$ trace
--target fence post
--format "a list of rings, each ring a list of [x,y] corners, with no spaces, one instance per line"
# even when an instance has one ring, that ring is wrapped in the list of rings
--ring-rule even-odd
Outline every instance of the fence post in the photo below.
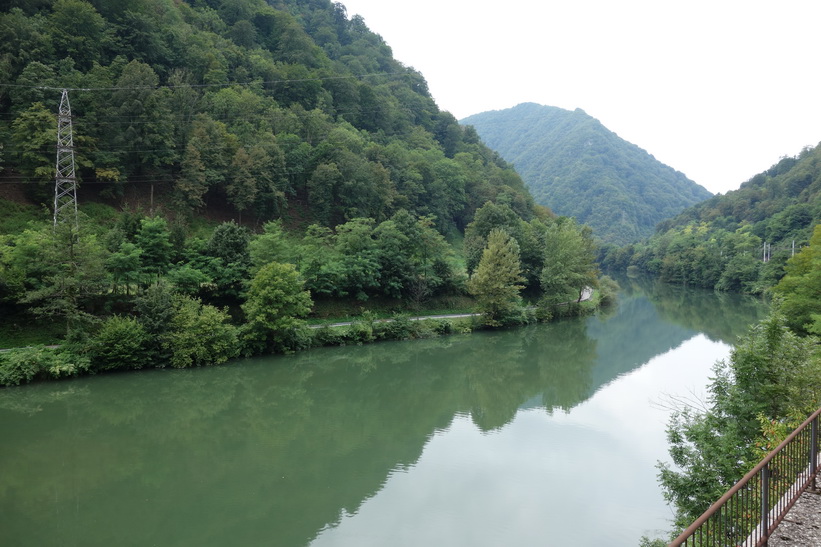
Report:
[[[816,481],[817,465],[818,441],[818,418],[816,415],[811,424],[811,428],[810,471],[812,476],[811,491],[817,491]]]
[[[765,540],[763,544],[766,547],[769,534],[769,479],[770,475],[769,466],[769,462],[762,467],[760,473],[761,495],[761,528],[763,536]]]

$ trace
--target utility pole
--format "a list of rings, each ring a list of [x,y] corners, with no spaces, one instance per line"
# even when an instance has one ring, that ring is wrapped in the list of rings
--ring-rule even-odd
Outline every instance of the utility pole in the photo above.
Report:
[[[67,88],[63,89],[58,113],[56,169],[55,182],[54,211],[54,224],[55,228],[61,223],[71,222],[76,230],[78,226],[78,217],[76,195],[76,182],[73,140],[72,119]]]

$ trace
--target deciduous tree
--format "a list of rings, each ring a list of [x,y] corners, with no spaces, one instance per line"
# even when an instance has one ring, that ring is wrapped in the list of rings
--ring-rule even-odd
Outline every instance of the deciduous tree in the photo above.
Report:
[[[494,229],[489,233],[488,242],[478,266],[468,282],[468,291],[477,298],[479,310],[484,314],[486,322],[491,325],[500,325],[504,317],[520,307],[520,299],[519,294],[523,287],[518,245],[515,240],[502,230]]]
[[[246,316],[246,339],[253,350],[260,351],[266,349],[280,349],[293,330],[305,324],[303,319],[310,311],[312,304],[310,293],[303,289],[303,281],[293,265],[274,262],[270,262],[259,270],[252,281],[248,291],[247,299],[242,308]]]

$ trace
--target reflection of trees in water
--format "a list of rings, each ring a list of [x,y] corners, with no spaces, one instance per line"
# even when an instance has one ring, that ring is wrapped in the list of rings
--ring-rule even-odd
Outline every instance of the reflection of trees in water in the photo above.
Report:
[[[592,370],[596,362],[596,342],[588,336],[585,321],[564,321],[547,326],[550,327],[537,332],[535,338],[529,345],[529,358],[539,363],[539,379],[535,384],[540,388],[542,405],[549,411],[558,408],[566,411],[584,401],[595,388],[592,384]]]
[[[608,383],[619,376],[642,365],[657,356],[665,353],[677,347],[697,333],[661,319],[655,307],[642,292],[633,292],[620,295],[617,309],[614,315],[606,319],[599,317],[590,318],[587,324],[589,336],[597,341],[597,363],[593,371],[593,383],[597,388]]]
[[[704,289],[693,289],[641,278],[627,279],[626,286],[632,292],[644,293],[652,301],[661,317],[697,332],[702,332],[712,340],[717,340],[731,345],[735,344],[739,336],[746,333],[748,326],[764,318],[768,311],[768,306],[761,298],[733,293],[711,291]]]
[[[34,538],[44,545],[74,529],[90,543],[115,543],[127,534],[141,545],[171,538],[195,538],[200,544],[259,543],[266,537],[282,544],[306,544],[325,526],[338,522],[342,510],[353,512],[382,486],[392,471],[414,465],[434,432],[448,427],[455,416],[468,413],[483,432],[503,427],[527,401],[539,401],[546,409],[569,409],[586,399],[603,383],[646,361],[629,349],[650,347],[652,340],[668,345],[683,329],[659,320],[650,302],[629,286],[612,318],[587,318],[506,331],[484,332],[412,342],[394,342],[355,347],[318,349],[291,356],[243,361],[208,369],[115,374],[62,383],[34,385],[0,391],[0,431],[4,431],[0,468],[16,472],[0,474],[0,506],[6,510],[0,543],[14,544],[17,537]],[[689,300],[662,292],[653,297],[659,309],[676,309],[686,317],[703,315],[699,304],[682,312]]]
[[[575,396],[589,391],[589,369],[594,353],[581,322],[402,343],[388,343],[348,348],[328,348],[287,357],[246,361],[207,370],[156,371],[91,378],[75,383],[82,388],[68,394],[63,385],[45,384],[3,392],[0,402],[0,425],[13,449],[0,452],[0,466],[21,471],[0,476],[0,503],[9,509],[9,521],[19,523],[2,534],[23,533],[46,512],[56,518],[42,532],[58,534],[61,526],[87,527],[104,542],[127,530],[140,544],[185,533],[215,543],[254,541],[274,533],[286,544],[303,544],[328,523],[336,522],[342,509],[353,512],[382,486],[392,469],[414,465],[434,431],[448,427],[455,415],[470,412],[477,426],[486,431],[507,425],[523,402],[543,392],[549,406],[573,406]],[[79,498],[90,501],[92,495],[97,500],[92,513],[76,515],[69,508]],[[54,457],[67,452],[78,455],[55,467]],[[214,510],[221,516],[200,522],[196,515]],[[95,525],[102,512],[108,526]],[[139,528],[134,523],[134,514],[141,514]],[[166,518],[177,514],[174,527]],[[217,495],[223,507],[213,507]],[[150,498],[151,511],[143,504]]]

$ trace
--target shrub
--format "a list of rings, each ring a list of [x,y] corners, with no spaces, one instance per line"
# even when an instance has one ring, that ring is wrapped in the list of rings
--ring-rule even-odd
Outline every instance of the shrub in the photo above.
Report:
[[[0,386],[14,386],[30,382],[38,377],[55,379],[77,375],[89,371],[89,361],[87,357],[59,348],[51,348],[43,346],[28,347],[16,349],[0,354]]]
[[[311,343],[312,347],[330,346],[336,345],[340,346],[344,346],[347,340],[346,335],[347,329],[336,328],[326,326],[316,329],[311,329]]]
[[[373,325],[373,329],[374,337],[379,340],[405,340],[417,337],[419,322],[412,322],[406,315],[397,315],[390,321],[377,323]]]
[[[175,368],[220,364],[239,354],[239,347],[237,329],[229,323],[228,313],[213,306],[203,304],[197,299],[180,295],[175,298],[175,311],[171,321],[171,331],[164,336],[163,347],[171,353],[169,364]]]
[[[355,344],[363,344],[373,342],[376,338],[374,334],[373,322],[369,321],[366,322],[356,321],[346,328],[346,339]]]
[[[144,327],[137,319],[130,317],[113,316],[104,322],[100,330],[91,342],[91,361],[93,369],[99,371],[118,369],[141,369],[149,363],[150,357],[147,345],[149,336]]]
[[[41,370],[41,365],[37,359],[32,359],[30,348],[26,348],[22,350],[14,350],[0,354],[0,385],[7,386],[14,386],[30,382]]]
[[[431,327],[432,331],[438,335],[446,335],[454,333],[454,327],[452,322],[444,319],[440,319],[438,320],[432,320],[427,323]]]

